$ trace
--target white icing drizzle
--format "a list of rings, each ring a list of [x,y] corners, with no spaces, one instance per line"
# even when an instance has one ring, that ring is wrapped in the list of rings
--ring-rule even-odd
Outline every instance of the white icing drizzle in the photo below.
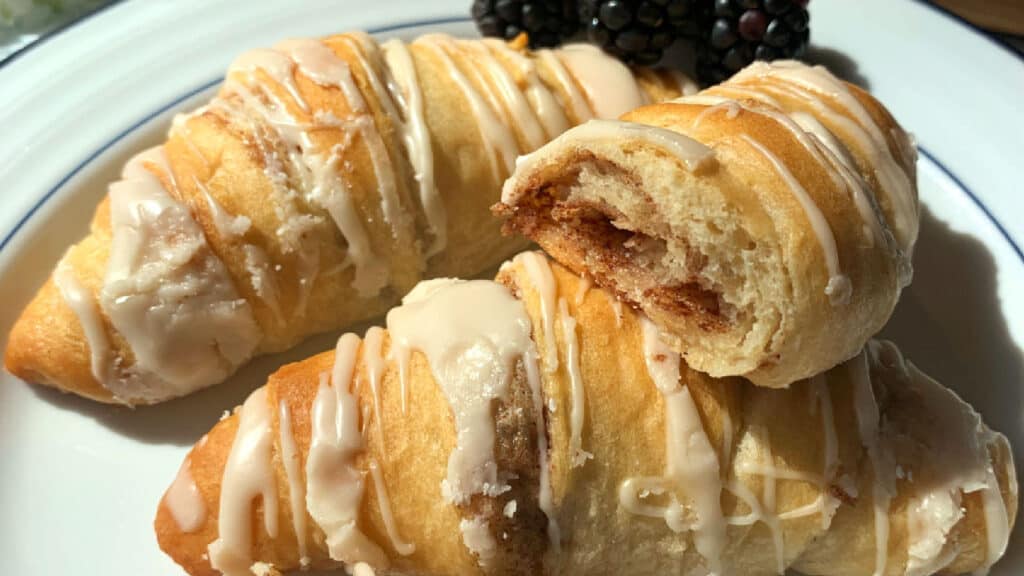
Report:
[[[560,530],[555,513],[552,485],[550,475],[548,444],[544,412],[542,383],[540,374],[537,364],[537,353],[535,348],[525,355],[523,360],[531,393],[535,418],[535,430],[538,440],[538,465],[539,469],[538,506],[547,518],[547,524],[546,531],[552,551],[557,555],[561,550],[561,537]]]
[[[300,457],[292,430],[291,415],[285,400],[281,400],[278,405],[279,443],[281,447],[281,457],[289,486],[289,500],[293,526],[297,540],[297,544],[301,566],[309,566],[311,562],[308,552],[306,521],[305,485],[301,474],[300,463]]]
[[[331,558],[351,565],[361,561],[378,568],[387,567],[387,558],[382,549],[360,530],[357,524],[365,487],[364,474],[356,467],[355,458],[363,449],[358,397],[350,390],[356,371],[360,340],[355,334],[344,334],[338,341],[331,375],[322,374],[312,410],[312,437],[306,465],[307,494],[306,503],[310,515],[325,534],[327,548]]]
[[[387,324],[397,358],[401,359],[411,350],[418,350],[425,355],[435,379],[452,407],[457,437],[456,447],[449,458],[447,476],[440,488],[445,499],[455,504],[465,504],[473,494],[496,496],[510,489],[497,467],[494,456],[495,428],[492,403],[506,398],[516,362],[524,366],[536,414],[540,474],[539,505],[548,517],[548,535],[553,547],[558,550],[559,534],[554,515],[549,476],[547,438],[543,414],[543,395],[535,345],[531,338],[532,324],[524,306],[501,285],[490,281],[463,281],[451,279],[423,281],[403,299],[403,305],[388,312]]]
[[[944,553],[951,529],[963,516],[959,491],[949,492],[928,490],[921,494],[915,494],[911,496],[906,509],[907,537],[908,542],[906,576],[927,576],[938,572],[949,564],[959,555],[960,547],[956,545],[948,547],[948,551]]]
[[[173,175],[161,148],[154,148],[137,155],[125,165],[121,181],[111,184],[109,191],[112,233],[111,252],[98,302],[116,330],[124,337],[133,352],[134,364],[121,370],[125,374],[100,381],[121,401],[154,402],[182,395],[221,381],[251,357],[262,336],[248,303],[239,296],[223,263],[209,247],[201,228],[187,208],[173,197],[149,166],[160,169],[176,191]]]
[[[854,389],[854,404],[858,425],[858,432],[862,445],[867,451],[872,466],[874,478],[872,496],[874,511],[876,557],[873,576],[884,576],[888,562],[889,524],[889,507],[895,491],[892,466],[886,450],[886,445],[880,441],[880,413],[873,391],[866,350],[847,364]]]
[[[847,116],[839,113],[816,97],[814,92],[791,85],[766,85],[765,90],[800,98],[826,121],[835,125],[854,141],[863,154],[867,157],[870,172],[874,174],[883,192],[890,198],[893,211],[893,228],[900,242],[900,248],[905,252],[909,252],[915,236],[917,213],[917,203],[912,182],[905,172],[891,155],[885,142],[876,142],[858,123]]]
[[[385,441],[384,437],[380,404],[380,390],[381,382],[386,371],[386,364],[382,352],[383,340],[385,332],[381,327],[375,326],[368,329],[365,336],[362,356],[374,401],[373,412],[382,453],[385,453]]]
[[[781,160],[766,147],[755,139],[744,133],[741,138],[762,155],[771,165],[791,190],[794,196],[801,205],[817,238],[822,249],[829,277],[825,292],[833,306],[848,303],[852,292],[852,288],[849,278],[841,272],[835,237],[819,206]]]
[[[377,462],[371,459],[369,466],[370,474],[373,480],[379,508],[385,527],[386,532],[393,547],[400,555],[407,556],[415,552],[415,544],[406,541],[401,537],[393,516],[385,482]]]
[[[250,283],[257,296],[268,306],[278,324],[285,324],[285,319],[279,305],[277,281],[271,270],[270,261],[265,251],[256,245],[246,243],[242,247],[245,258],[245,268],[249,275]],[[226,238],[236,238],[244,236],[251,227],[251,219],[242,215],[232,215],[215,199],[208,189],[197,177],[193,176],[193,180],[197,188],[204,194],[214,226],[220,235]]]
[[[577,81],[585,94],[596,117],[602,119],[614,119],[647,103],[647,98],[628,67],[616,59],[606,54],[594,45],[574,43],[563,46],[555,53]]]
[[[190,458],[185,458],[173,482],[166,493],[164,502],[180,531],[184,533],[192,533],[198,530],[206,522],[207,512],[205,503],[192,476],[190,468]]]
[[[486,568],[497,553],[497,543],[492,535],[487,522],[483,517],[477,516],[470,519],[461,519],[459,526],[465,546],[476,556],[480,565]]]
[[[557,51],[543,49],[536,52],[537,56],[542,64],[548,68],[561,90],[559,95],[562,99],[563,107],[570,110],[575,119],[576,123],[583,123],[593,118],[594,114],[590,106],[560,58],[556,55]]]
[[[663,151],[677,159],[690,171],[695,171],[708,162],[715,161],[714,153],[712,149],[689,137],[668,129],[620,120],[591,120],[586,123],[572,128],[536,152],[520,157],[516,163],[516,170],[521,173],[529,172],[537,165],[557,155],[557,151],[564,149],[573,149],[590,142],[600,142],[630,140],[639,141]],[[502,202],[512,206],[517,199],[512,197],[516,190],[516,178],[510,178],[504,184],[502,194]]]
[[[53,276],[54,282],[67,305],[73,310],[83,330],[90,353],[90,363],[92,376],[102,385],[109,380],[110,364],[110,345],[96,300],[93,295],[78,279],[71,264],[67,262],[66,255],[59,263]]]
[[[985,574],[997,560],[1003,556],[1008,546],[1010,533],[1009,518],[1006,502],[1003,498],[999,486],[998,482],[990,463],[986,471],[985,486],[981,489],[986,531],[986,557],[984,565],[975,574]]]
[[[545,371],[550,373],[556,371],[559,365],[554,325],[556,310],[556,300],[558,296],[558,287],[555,281],[548,259],[542,253],[534,251],[528,251],[519,254],[515,258],[523,267],[540,300],[541,317],[544,329],[544,350],[543,363]]]
[[[732,120],[738,115],[742,107],[738,102],[731,100],[724,100],[708,106],[695,117],[691,124],[694,129],[698,128],[703,121],[709,116],[724,110],[727,119]],[[691,103],[690,99],[682,99],[678,102]]]
[[[571,467],[578,467],[584,465],[587,459],[594,456],[582,448],[582,434],[585,418],[585,389],[580,371],[579,360],[579,344],[576,332],[577,323],[575,318],[569,313],[567,301],[563,298],[559,298],[559,315],[567,359],[565,363],[570,381],[571,402],[570,413],[570,442],[569,447],[571,458]]]
[[[623,323],[624,313],[624,307],[623,302],[611,293],[609,292],[607,295],[614,314],[617,328],[621,328]]]
[[[531,149],[535,149],[543,145],[548,139],[545,130],[526,97],[516,84],[515,80],[493,54],[491,50],[491,45],[502,42],[493,40],[489,42],[485,41],[480,42],[470,41],[463,41],[462,46],[480,58],[484,65],[478,69],[491,81],[482,83],[494,89],[501,103],[511,118],[515,118],[516,128],[523,134],[527,146]]]
[[[657,327],[643,316],[641,322],[644,356],[649,376],[663,396],[666,412],[666,470],[664,476],[629,478],[620,486],[619,503],[633,514],[663,518],[671,529],[677,532],[691,530],[697,551],[705,560],[710,573],[716,575],[723,574],[722,554],[726,544],[726,519],[723,515],[720,502],[722,488],[718,457],[706,433],[699,413],[687,386],[680,383],[680,356],[661,341]],[[669,493],[671,504],[663,507],[652,506],[642,502],[641,490],[653,493]]]
[[[390,74],[388,84],[388,89],[401,111],[399,126],[418,187],[419,199],[433,239],[425,251],[424,257],[428,258],[443,251],[447,243],[447,215],[443,200],[436,186],[434,174],[434,160],[430,133],[425,120],[423,97],[414,63],[407,47],[402,41],[395,39],[385,43],[381,46]]]
[[[687,96],[695,94],[700,91],[699,87],[695,81],[685,74],[675,69],[667,69],[666,72],[677,84],[678,89],[683,96]]]
[[[220,116],[224,121],[237,126],[239,130],[248,135],[248,141],[255,145],[263,161],[264,172],[272,186],[272,204],[279,223],[275,233],[285,254],[297,253],[299,280],[299,294],[293,314],[298,317],[305,315],[308,296],[319,270],[319,245],[304,240],[322,221],[321,217],[303,213],[298,206],[298,194],[289,187],[288,178],[276,146],[269,139],[268,126],[257,122],[261,113],[251,115],[243,109],[246,102],[254,102],[263,107],[245,87],[240,84],[235,88],[240,94],[215,98],[206,106],[194,112],[191,116],[198,116],[208,113]],[[261,293],[260,286],[271,286],[276,284],[268,266],[256,266],[255,260],[268,261],[264,253],[261,258],[253,258],[258,255],[246,244],[246,267],[257,293],[273,311],[279,323],[283,323],[283,316],[275,298],[271,299],[269,295]]]
[[[993,563],[1005,553],[1009,537],[1009,516],[994,469],[990,449],[995,443],[1006,442],[985,426],[977,412],[948,389],[929,377],[903,358],[896,346],[887,341],[870,341],[865,352],[872,370],[896,374],[897,384],[911,389],[915,399],[914,409],[928,415],[921,440],[938,457],[934,463],[929,457],[917,472],[930,479],[915,483],[917,489],[907,507],[908,543],[908,573],[930,574],[949,564],[959,553],[959,545],[947,546],[950,530],[962,519],[961,493],[980,493],[986,530],[986,558],[976,573],[986,573]]]
[[[489,149],[488,155],[495,180],[499,182],[504,180],[504,174],[509,174],[513,171],[519,151],[515,137],[507,124],[501,121],[494,110],[484,101],[480,93],[466,77],[464,73],[456,64],[448,51],[459,51],[458,44],[450,37],[437,34],[428,34],[417,39],[413,44],[426,47],[433,52],[446,68],[452,79],[466,98],[469,107],[476,120],[485,143]],[[500,157],[501,165],[497,164]]]
[[[577,307],[578,306],[582,305],[588,292],[592,286],[592,282],[588,276],[581,276],[578,285],[574,301]]]
[[[871,115],[844,83],[836,78],[821,66],[809,66],[793,61],[777,61],[770,64],[755,63],[734,76],[730,82],[743,82],[747,80],[769,77],[782,83],[765,86],[769,90],[775,89],[781,93],[796,94],[811,105],[823,118],[840,126],[851,137],[858,141],[863,153],[867,155],[877,178],[891,200],[894,213],[894,230],[904,252],[909,252],[916,236],[917,201],[912,182],[906,172],[911,166],[900,166],[892,154],[887,138]],[[837,112],[815,95],[826,96],[844,108],[854,120]],[[910,148],[910,143],[904,138],[895,137],[902,157],[909,156],[903,148]]]
[[[495,431],[492,403],[506,398],[516,363],[536,347],[530,338],[531,324],[523,306],[501,285],[488,281],[465,281],[439,279],[422,282],[403,299],[403,304],[387,313],[387,324],[393,347],[420,351],[425,355],[435,379],[451,405],[455,421],[457,444],[449,459],[447,476],[441,490],[448,502],[465,505],[473,494],[498,495],[510,489],[499,474],[494,457]]]
[[[820,514],[823,531],[827,529],[840,503],[831,495],[829,490],[834,480],[838,465],[838,446],[831,397],[825,377],[821,375],[812,379],[810,393],[812,415],[820,410],[822,419],[824,463],[822,475],[781,468],[774,465],[770,447],[758,442],[758,450],[765,454],[760,462],[741,461],[734,467],[737,474],[763,476],[763,502],[738,479],[729,480],[723,487],[750,508],[744,516],[727,516],[724,521],[729,525],[747,526],[762,522],[769,530],[775,552],[776,568],[781,574],[785,568],[784,541],[781,522]],[[776,508],[776,484],[779,479],[804,482],[817,486],[821,492],[814,501],[787,511],[780,512]],[[725,459],[722,465],[727,469],[732,450],[733,424],[726,410],[720,412],[722,419],[722,452]]]
[[[839,504],[831,493],[830,487],[838,468],[838,442],[831,396],[825,374],[812,377],[811,382],[817,402],[816,406],[821,411],[822,425],[824,440],[824,462],[822,476],[824,480],[821,484],[822,491],[818,503],[821,507],[821,523],[823,531],[830,525],[831,515],[825,512],[830,508],[834,510]]]
[[[238,426],[223,473],[218,518],[218,538],[208,546],[210,566],[228,576],[248,575],[252,562],[254,500],[261,498],[263,514],[263,524],[266,534],[272,538],[278,535],[278,505],[276,481],[271,456],[273,441],[271,426],[271,410],[267,400],[267,388],[259,388],[250,395],[240,410]]]
[[[358,562],[352,567],[351,572],[352,576],[376,576],[376,572],[373,567],[368,564],[364,562]]]
[[[761,90],[757,90],[727,82],[714,87],[715,92],[727,94],[735,100],[752,100],[776,109],[784,109],[779,102]],[[697,95],[697,97],[705,96],[710,97],[715,97],[711,95]]]
[[[278,324],[283,325],[286,321],[279,302],[279,290],[276,277],[273,273],[271,262],[265,251],[259,247],[252,244],[247,244],[242,247],[245,258],[245,266],[250,278],[250,284],[258,297],[266,304],[273,314]]]
[[[246,67],[231,67],[225,89],[240,96],[248,109],[263,118],[286,146],[290,163],[299,173],[303,186],[301,192],[311,201],[327,211],[348,244],[348,255],[356,270],[353,286],[363,298],[375,296],[389,281],[389,268],[374,255],[368,231],[349,190],[349,183],[339,174],[338,165],[355,132],[361,133],[372,164],[385,217],[392,225],[393,234],[399,218],[399,206],[393,168],[369,110],[346,62],[337,57],[330,48],[317,40],[293,40],[281,43],[272,51],[265,50],[255,51],[259,57],[244,56]],[[250,71],[268,66],[278,66],[282,58],[315,82],[325,87],[335,87],[342,91],[353,113],[345,121],[323,112],[313,114],[313,125],[305,125],[292,115],[285,103],[280,101],[274,92],[258,82]],[[326,127],[344,130],[345,141],[327,151],[318,151],[309,129]],[[248,71],[248,83],[257,87],[273,105],[269,105],[257,98],[231,72]]]
[[[879,205],[874,190],[867,184],[845,145],[814,116],[802,111],[787,111],[774,99],[766,95],[765,91],[788,94],[812,105],[821,115],[830,117],[835,123],[851,125],[854,132],[862,131],[857,125],[844,116],[837,114],[818,100],[809,92],[768,85],[759,85],[757,90],[726,83],[714,88],[716,94],[701,94],[677,100],[688,103],[700,103],[711,106],[724,105],[731,102],[750,112],[772,118],[792,133],[828,173],[837,186],[847,188],[864,225],[863,233],[870,247],[877,241],[883,243],[897,264],[897,280],[901,288],[908,285],[912,276],[912,267],[909,256],[897,242],[886,216]],[[721,93],[730,94],[758,102],[766,107],[752,107],[724,98]],[[698,116],[696,124],[712,110],[708,109]]]
[[[277,83],[284,86],[296,104],[304,111],[309,112],[309,107],[297,86],[294,76],[294,64],[288,56],[280,51],[269,49],[255,49],[242,54],[234,60],[230,67],[229,71],[235,71],[247,73],[255,80],[255,75],[260,69]]]
[[[387,74],[385,62],[381,56],[376,42],[368,35],[362,32],[352,32],[340,37],[340,40],[349,46],[353,55],[363,70],[376,96],[376,100],[383,108],[388,118],[395,121],[400,118],[392,97],[381,74]],[[397,238],[397,232],[394,225],[402,221],[405,217],[398,195],[396,173],[379,130],[363,130],[364,137],[368,139],[368,147],[378,183],[385,221],[392,224],[393,236]]]
[[[563,109],[555,95],[540,79],[535,60],[509,47],[508,43],[495,39],[484,39],[483,42],[493,51],[500,53],[507,63],[513,66],[527,86],[524,93],[529,103],[530,110],[538,118],[547,136],[541,144],[569,129],[571,125]]]
[[[878,205],[874,194],[860,175],[846,149],[833,134],[812,116],[801,112],[785,112],[777,102],[766,96],[761,100],[752,96],[764,94],[755,90],[722,84],[714,89],[718,92],[740,91],[749,94],[750,99],[760,101],[768,107],[754,107],[713,94],[702,94],[677,100],[686,103],[702,103],[710,106],[694,119],[693,126],[697,127],[704,118],[718,110],[725,109],[729,118],[735,117],[741,109],[770,118],[788,130],[828,174],[837,187],[847,187],[864,224],[864,234],[871,245],[877,239],[887,245],[894,256],[901,257],[882,211]]]
[[[196,186],[203,194],[208,206],[210,215],[215,228],[222,237],[229,238],[241,237],[251,228],[251,221],[248,217],[240,215],[236,216],[228,213],[218,201],[210,194],[209,190],[197,177],[193,175],[193,180]]]

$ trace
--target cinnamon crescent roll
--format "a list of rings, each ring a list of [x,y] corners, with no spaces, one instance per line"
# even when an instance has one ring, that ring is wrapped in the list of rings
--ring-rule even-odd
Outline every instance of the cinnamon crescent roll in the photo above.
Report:
[[[497,212],[507,217],[507,231],[525,234],[567,267],[588,276],[652,318],[692,368],[717,376],[741,375],[762,386],[779,387],[814,375],[854,356],[887,320],[911,275],[910,258],[919,227],[914,165],[917,157],[911,140],[880,103],[865,92],[832,76],[827,70],[791,61],[752,65],[727,82],[694,95],[634,110],[616,121],[594,121],[571,130],[518,163],[516,173],[506,182]]]
[[[441,279],[421,283],[387,318],[387,328],[342,336],[335,350],[283,368],[194,446],[159,506],[154,526],[162,549],[194,576],[268,574],[306,567],[343,569],[356,574],[656,574],[776,575],[790,568],[806,574],[903,576],[984,571],[1004,553],[1017,510],[1017,486],[1007,439],[987,428],[973,409],[904,359],[892,343],[873,341],[843,365],[779,391],[755,386],[739,378],[716,379],[687,368],[649,320],[538,253],[524,253],[501,269],[496,282]]]
[[[632,71],[594,47],[574,46],[531,52],[520,43],[457,39],[432,33],[407,44],[394,40],[380,44],[361,32],[320,39],[292,40],[241,55],[231,66],[219,94],[207,105],[175,119],[165,143],[132,159],[96,211],[89,235],[70,249],[12,329],[5,356],[6,368],[21,378],[105,402],[154,403],[221,382],[254,355],[284,350],[311,334],[336,329],[383,313],[422,278],[443,275],[475,275],[493,267],[525,245],[522,239],[504,238],[489,211],[518,155],[533,150],[570,127],[595,117],[613,117],[644,103],[675,97],[694,86],[678,74]]]

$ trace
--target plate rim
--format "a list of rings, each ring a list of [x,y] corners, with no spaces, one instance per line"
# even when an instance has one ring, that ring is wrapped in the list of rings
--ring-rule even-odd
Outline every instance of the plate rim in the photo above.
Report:
[[[119,131],[94,149],[59,179],[42,195],[31,206],[0,239],[0,255],[30,220],[45,205],[73,178],[98,157],[129,135],[156,117],[197,94],[223,81],[222,75],[190,89],[155,108]],[[918,151],[956,184],[957,188],[982,212],[988,222],[994,226],[999,235],[1016,255],[1019,264],[1024,265],[1024,251],[1006,227],[979,196],[950,168],[924,146],[918,144]],[[82,17],[54,30],[0,62],[0,72],[13,61],[30,52],[33,48],[57,37],[76,26],[114,7],[128,4],[130,0],[114,0],[110,3],[100,6]],[[1024,53],[959,16],[927,0],[914,0],[919,4],[949,18],[972,32],[1011,54],[1024,67]],[[366,29],[368,33],[377,34],[409,28],[471,22],[472,18],[467,15],[453,15],[405,21]]]
[[[960,15],[936,3],[932,0],[913,0],[918,4],[948,18],[973,33],[986,39],[997,47],[1007,52],[1024,66],[1024,48],[1020,48],[1004,40],[996,34],[983,28]],[[0,60],[0,70],[39,46],[51,40],[72,28],[93,18],[110,9],[123,4],[127,4],[131,0],[111,0],[110,2],[96,7],[75,19],[65,23],[41,35],[34,41],[22,47]]]

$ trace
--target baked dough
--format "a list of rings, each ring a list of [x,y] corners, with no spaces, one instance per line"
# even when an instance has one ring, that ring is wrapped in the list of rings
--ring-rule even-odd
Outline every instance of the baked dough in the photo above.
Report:
[[[365,336],[343,335],[336,350],[282,368],[235,413],[217,424],[191,451],[158,509],[155,526],[161,548],[193,575],[236,574],[307,566],[404,574],[715,574],[774,575],[789,567],[807,574],[842,576],[960,573],[987,568],[1003,554],[1017,509],[1017,487],[1007,439],[987,428],[972,408],[903,359],[892,343],[872,341],[848,363],[782,391],[758,387],[738,378],[714,379],[685,367],[648,320],[539,253],[524,253],[502,268],[496,282],[435,280],[421,284],[388,318],[388,331],[373,327]]]
[[[762,386],[781,387],[823,371],[854,356],[886,322],[911,274],[910,259],[919,224],[914,165],[917,154],[909,137],[874,97],[835,78],[825,69],[795,62],[755,63],[725,83],[695,95],[634,110],[617,121],[596,121],[574,128],[523,160],[505,186],[497,212],[507,217],[507,229],[537,241],[555,259],[609,289],[645,313],[667,334],[671,344],[693,368],[717,377],[741,375]]]
[[[523,44],[492,40],[460,40],[437,34],[423,36],[406,45],[396,39],[382,44],[359,32],[315,40],[292,40],[241,55],[231,66],[220,94],[204,107],[176,118],[165,143],[132,159],[95,213],[89,235],[70,249],[12,329],[5,357],[6,368],[21,378],[105,402],[154,403],[221,382],[254,355],[284,350],[310,335],[339,328],[382,314],[422,278],[483,273],[524,247],[525,239],[503,237],[489,211],[518,155],[537,148],[571,126],[595,117],[612,117],[644,103],[675,97],[694,86],[679,74],[643,70],[636,73],[592,46],[574,46],[531,52]]]

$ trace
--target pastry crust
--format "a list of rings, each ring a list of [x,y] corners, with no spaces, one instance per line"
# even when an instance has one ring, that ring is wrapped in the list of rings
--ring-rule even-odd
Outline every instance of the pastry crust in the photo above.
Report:
[[[795,63],[756,65],[730,81],[691,96],[634,110],[617,122],[595,122],[573,129],[528,157],[507,182],[496,212],[507,217],[506,230],[534,239],[558,261],[616,293],[655,321],[694,368],[716,376],[741,375],[762,386],[781,387],[811,376],[852,357],[885,324],[910,276],[909,259],[918,230],[913,148],[906,134],[876,100],[823,71]],[[845,99],[834,99],[789,80],[788,72],[843,87]],[[883,140],[877,143],[859,122],[863,115]],[[842,106],[856,101],[858,114]]]
[[[414,350],[407,385],[409,401],[403,412],[398,363],[387,362],[375,404],[363,343],[355,376],[365,440],[356,464],[364,473],[371,458],[380,464],[397,530],[416,551],[403,557],[391,545],[371,483],[362,498],[356,526],[386,551],[389,574],[622,574],[703,573],[717,559],[724,574],[776,574],[783,568],[828,575],[960,573],[986,567],[996,560],[1016,517],[1017,495],[1011,452],[1004,437],[988,429],[970,407],[905,361],[892,344],[873,342],[851,362],[784,390],[769,390],[736,378],[716,379],[681,366],[676,384],[691,397],[697,420],[680,420],[679,397],[661,391],[655,364],[671,360],[644,318],[568,270],[529,253],[504,266],[497,280],[522,301],[531,323],[543,393],[543,428],[548,443],[551,514],[560,535],[556,543],[547,534],[533,410],[520,362],[510,393],[495,405],[498,470],[508,472],[510,491],[491,497],[477,495],[464,507],[445,502],[440,486],[456,441],[452,413],[458,407],[445,397],[424,354]],[[218,535],[218,504],[238,418],[235,414],[220,422],[191,452],[186,461],[209,515],[198,530],[186,534],[174,519],[166,495],[154,524],[162,549],[191,574],[216,574],[203,554]],[[325,353],[282,369],[266,384],[266,403],[288,405],[300,462],[308,458],[311,434],[310,413],[319,373],[331,370],[336,355]],[[280,440],[272,449],[278,499],[278,537],[270,538],[262,527],[260,503],[254,502],[252,558],[286,572],[300,565],[288,502],[288,482],[280,460]],[[667,426],[693,425],[683,474],[694,472],[704,438],[720,471],[720,486],[696,476],[677,484],[664,474],[674,449]],[[461,539],[461,522],[481,518],[497,543],[497,554],[482,566]],[[694,539],[714,517],[700,502],[705,489],[715,496],[725,528],[716,557]],[[660,511],[670,493],[679,500],[683,520],[699,522],[673,531],[672,516],[645,517],[642,504]],[[331,566],[312,517],[306,517],[313,566]],[[626,482],[647,477],[659,489],[623,501]],[[582,411],[582,425],[574,441],[573,412]],[[957,507],[929,508],[928,502],[955,502]],[[267,422],[278,439],[279,421],[275,416]],[[443,326],[452,318],[434,317],[430,325]],[[385,338],[384,357],[395,341]]]
[[[11,331],[5,356],[6,369],[21,378],[104,402],[153,403],[222,381],[250,356],[284,350],[306,337],[381,315],[423,277],[479,275],[526,245],[524,239],[504,237],[489,211],[511,166],[503,163],[502,151],[524,153],[593,115],[599,102],[573,100],[591,79],[588,70],[571,67],[556,52],[532,53],[522,45],[430,35],[404,46],[396,41],[381,45],[363,33],[348,33],[316,41],[291,41],[243,55],[232,66],[220,94],[206,106],[176,119],[164,145],[130,162],[120,186],[136,195],[143,184],[158,179],[160,201],[179,213],[184,232],[168,231],[157,215],[147,224],[169,244],[153,262],[137,259],[120,281],[138,282],[148,264],[176,261],[174,272],[190,280],[203,261],[217,278],[207,283],[240,326],[217,333],[204,325],[199,305],[181,332],[212,343],[193,351],[210,365],[204,376],[168,378],[148,355],[140,360],[133,348],[166,338],[160,327],[174,322],[132,312],[148,338],[127,338],[109,313],[119,294],[109,294],[111,249],[128,243],[116,240],[122,228],[112,222],[109,197],[98,206],[89,235],[69,250],[60,266],[96,319],[87,323],[52,277],[29,304]],[[630,86],[640,103],[679,96],[684,85],[677,76],[646,71]],[[200,292],[184,281],[177,293],[149,306],[187,309]],[[162,286],[175,291],[177,279],[161,278],[146,291],[137,289],[129,296],[150,298]],[[197,244],[193,256],[167,253],[186,241]],[[224,352],[225,340],[245,332],[235,354]],[[164,364],[180,352],[168,344]],[[631,73],[607,56],[600,59]],[[122,221],[136,213],[126,207]],[[139,244],[157,245],[150,236]],[[504,94],[497,82],[510,83]]]

